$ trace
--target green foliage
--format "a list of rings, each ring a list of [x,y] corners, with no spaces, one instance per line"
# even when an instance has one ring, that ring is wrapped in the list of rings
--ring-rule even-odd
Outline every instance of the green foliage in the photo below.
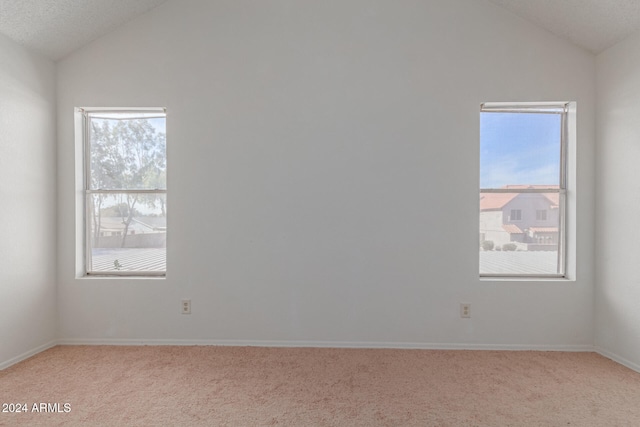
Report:
[[[148,119],[105,119],[93,118],[91,122],[91,184],[94,189],[102,188],[119,189],[149,189],[166,187],[166,137],[164,133],[158,132]]]
[[[505,251],[514,251],[517,249],[517,245],[514,243],[507,243],[502,245],[502,250]]]
[[[489,251],[494,249],[494,242],[489,240],[486,240],[482,242],[482,249],[486,251]]]
[[[121,189],[133,190],[166,189],[166,135],[155,128],[151,121],[158,119],[132,118],[124,116],[120,118],[104,118],[92,117],[90,123],[90,159],[91,189],[105,189],[116,190]],[[99,230],[102,216],[121,216],[124,226],[122,245],[124,248],[129,226],[134,216],[140,214],[136,207],[142,205],[155,209],[159,206],[162,216],[166,214],[164,197],[158,194],[107,194],[96,193],[93,198],[92,214],[94,218],[96,239],[99,239]]]

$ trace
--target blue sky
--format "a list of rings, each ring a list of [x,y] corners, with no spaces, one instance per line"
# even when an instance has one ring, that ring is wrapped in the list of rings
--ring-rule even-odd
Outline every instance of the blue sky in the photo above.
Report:
[[[166,135],[166,118],[153,118],[148,120],[151,125],[155,128],[158,133],[165,133]]]
[[[482,112],[480,116],[480,188],[497,188],[510,184],[558,185],[559,179],[561,120],[560,114]]]

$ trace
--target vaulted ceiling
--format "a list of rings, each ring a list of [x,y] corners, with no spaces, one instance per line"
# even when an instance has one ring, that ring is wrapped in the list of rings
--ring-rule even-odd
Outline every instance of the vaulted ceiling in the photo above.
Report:
[[[640,0],[490,0],[527,20],[592,52],[597,54],[610,47],[640,29]]]
[[[137,16],[166,1],[167,0],[0,0],[0,32],[17,42],[54,60],[60,59],[77,49],[107,33]]]
[[[61,59],[75,50],[167,0],[0,0],[0,32],[21,44],[54,60]],[[609,47],[640,29],[640,0],[488,0],[596,54]]]

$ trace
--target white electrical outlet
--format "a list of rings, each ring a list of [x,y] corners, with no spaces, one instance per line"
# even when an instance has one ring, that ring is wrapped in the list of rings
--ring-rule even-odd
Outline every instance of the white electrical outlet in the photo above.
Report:
[[[471,304],[467,303],[461,303],[460,306],[460,317],[463,318],[470,318],[471,316]]]
[[[183,298],[181,307],[182,307],[181,313],[184,314],[191,314],[191,300],[189,299],[184,299]]]

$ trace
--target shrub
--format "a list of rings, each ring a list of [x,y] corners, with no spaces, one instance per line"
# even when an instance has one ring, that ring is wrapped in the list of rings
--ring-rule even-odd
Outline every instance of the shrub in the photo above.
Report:
[[[494,242],[489,240],[485,240],[487,241],[483,241],[481,245],[483,250],[488,251],[493,250],[494,248]]]
[[[517,245],[514,243],[505,243],[507,244],[503,244],[502,249],[504,251],[514,251],[517,249]]]

